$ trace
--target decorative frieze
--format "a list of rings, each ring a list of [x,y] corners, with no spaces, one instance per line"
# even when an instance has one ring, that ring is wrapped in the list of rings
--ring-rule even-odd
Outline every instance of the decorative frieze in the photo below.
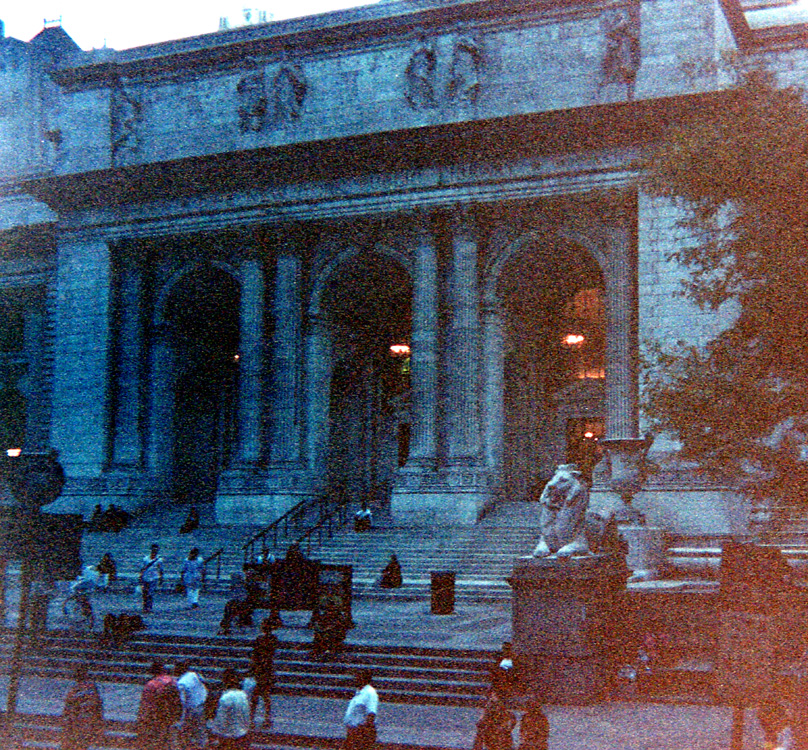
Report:
[[[285,59],[273,80],[273,86],[276,122],[281,123],[298,118],[302,111],[308,89],[308,84],[302,67],[286,53]]]
[[[257,65],[254,59],[248,58],[246,65],[250,70],[242,76],[236,87],[239,128],[242,133],[259,132],[264,129],[267,112],[267,99],[264,72],[263,68],[255,69]]]
[[[602,78],[601,87],[614,84],[625,86],[625,94],[628,100],[633,100],[636,77],[641,63],[640,30],[639,6],[634,5],[611,11],[604,15],[602,25],[605,37],[605,47],[601,69]]]
[[[142,103],[138,94],[119,77],[113,83],[110,92],[110,134],[111,160],[114,167],[130,162],[140,151],[140,126],[142,118]]]
[[[416,110],[430,109],[446,103],[476,103],[480,93],[483,62],[479,41],[471,34],[460,34],[453,40],[451,52],[440,55],[437,41],[427,38],[423,32],[419,32],[415,46],[410,55],[405,72],[405,98],[410,107]]]

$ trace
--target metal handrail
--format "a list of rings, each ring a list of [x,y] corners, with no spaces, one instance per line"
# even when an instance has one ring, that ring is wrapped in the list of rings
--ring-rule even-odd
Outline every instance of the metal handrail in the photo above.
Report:
[[[222,560],[222,556],[224,552],[224,547],[222,547],[203,560],[202,573],[202,587],[204,591],[207,578],[208,563],[216,558],[216,580],[219,581],[221,574]]]
[[[350,502],[349,498],[345,498],[325,515],[321,518],[319,522],[309,529],[295,541],[300,545],[305,541],[306,543],[306,555],[310,554],[312,546],[312,538],[315,532],[317,533],[317,546],[322,545],[324,529],[327,529],[327,539],[332,538],[334,531],[344,525],[348,519],[348,506]],[[337,522],[333,519],[337,516]]]
[[[272,533],[272,550],[277,550],[279,529],[283,525],[283,535],[288,537],[290,523],[294,520],[295,524],[313,507],[323,504],[323,497],[308,498],[302,501],[254,535],[242,546],[242,550],[245,564],[254,558],[255,545],[262,540],[266,546],[267,537]]]

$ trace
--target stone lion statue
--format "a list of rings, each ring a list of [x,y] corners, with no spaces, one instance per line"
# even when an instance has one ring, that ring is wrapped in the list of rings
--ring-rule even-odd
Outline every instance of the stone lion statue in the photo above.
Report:
[[[574,555],[588,555],[590,551],[587,535],[586,515],[589,503],[589,491],[587,485],[581,480],[581,472],[576,464],[562,464],[557,467],[554,475],[545,487],[540,498],[541,507],[540,520],[541,537],[533,553],[533,557],[570,557]]]

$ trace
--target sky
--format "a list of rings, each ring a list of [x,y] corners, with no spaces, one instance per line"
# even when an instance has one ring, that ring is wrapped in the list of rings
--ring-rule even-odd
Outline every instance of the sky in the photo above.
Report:
[[[259,11],[265,11],[271,20],[280,20],[370,3],[377,0],[240,0],[139,0],[131,4],[105,0],[0,0],[0,19],[4,22],[6,36],[28,41],[41,31],[44,22],[58,22],[82,49],[88,50],[106,46],[121,50],[157,42],[215,32],[219,29],[219,18],[226,17],[232,27],[244,25],[244,8],[252,10],[255,19]],[[749,21],[754,27],[808,21],[808,0],[797,0],[788,6],[749,14]]]
[[[89,50],[106,46],[120,50],[157,42],[215,32],[219,29],[219,18],[227,17],[231,27],[244,25],[244,8],[252,9],[256,18],[259,10],[265,11],[274,20],[303,16],[359,5],[369,4],[373,0],[245,0],[239,3],[232,0],[139,0],[131,4],[106,0],[0,0],[0,18],[4,23],[6,36],[28,41],[43,29],[43,21],[56,22],[61,18],[61,26],[82,49]]]

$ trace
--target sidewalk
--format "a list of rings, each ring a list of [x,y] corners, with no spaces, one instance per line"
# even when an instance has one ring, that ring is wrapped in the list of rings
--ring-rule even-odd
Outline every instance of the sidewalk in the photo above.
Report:
[[[730,746],[731,710],[725,707],[612,702],[583,707],[548,706],[546,710],[551,724],[550,750],[717,750]],[[429,601],[392,602],[355,599],[352,613],[357,626],[349,633],[348,643],[384,646],[415,646],[494,650],[511,637],[510,605],[459,604],[452,615],[432,615]],[[386,704],[382,692],[378,725],[380,741],[471,749],[479,708]],[[274,729],[281,733],[341,737],[345,701],[279,695],[273,701]],[[200,610],[188,611],[181,596],[162,594],[155,600],[155,614],[144,616],[150,633],[209,635],[215,633],[224,605],[224,597],[202,596]],[[29,677],[22,679],[18,710],[28,713],[60,713],[68,681]],[[102,688],[107,718],[134,720],[142,686],[103,683]],[[139,602],[133,593],[101,594],[94,601],[98,623],[106,612],[139,611]],[[276,632],[282,640],[310,641],[312,632],[306,628],[309,612],[282,612],[285,627]],[[758,750],[762,745],[762,737],[753,712],[748,712],[744,750]],[[51,607],[50,627],[59,627],[59,599]],[[233,631],[234,637],[255,638],[256,628]],[[4,707],[8,676],[0,677],[0,697]],[[13,596],[9,596],[9,611],[14,612]],[[262,618],[257,612],[256,626]]]
[[[551,725],[550,750],[718,750],[729,747],[731,713],[728,708],[709,706],[680,706],[619,702],[613,702],[584,707],[550,706],[545,708]],[[380,741],[438,746],[468,750],[473,744],[475,724],[480,714],[479,710],[466,708],[385,704],[382,693],[378,722]],[[273,699],[274,730],[283,733],[336,737],[344,737],[341,722],[346,702],[326,699],[278,696]],[[22,682],[18,708],[21,712],[59,714],[70,682],[64,680],[25,678]],[[134,720],[142,687],[101,683],[106,718],[127,721]],[[762,737],[753,712],[747,712],[744,750],[760,750]],[[0,697],[5,705],[7,677],[0,680]]]

